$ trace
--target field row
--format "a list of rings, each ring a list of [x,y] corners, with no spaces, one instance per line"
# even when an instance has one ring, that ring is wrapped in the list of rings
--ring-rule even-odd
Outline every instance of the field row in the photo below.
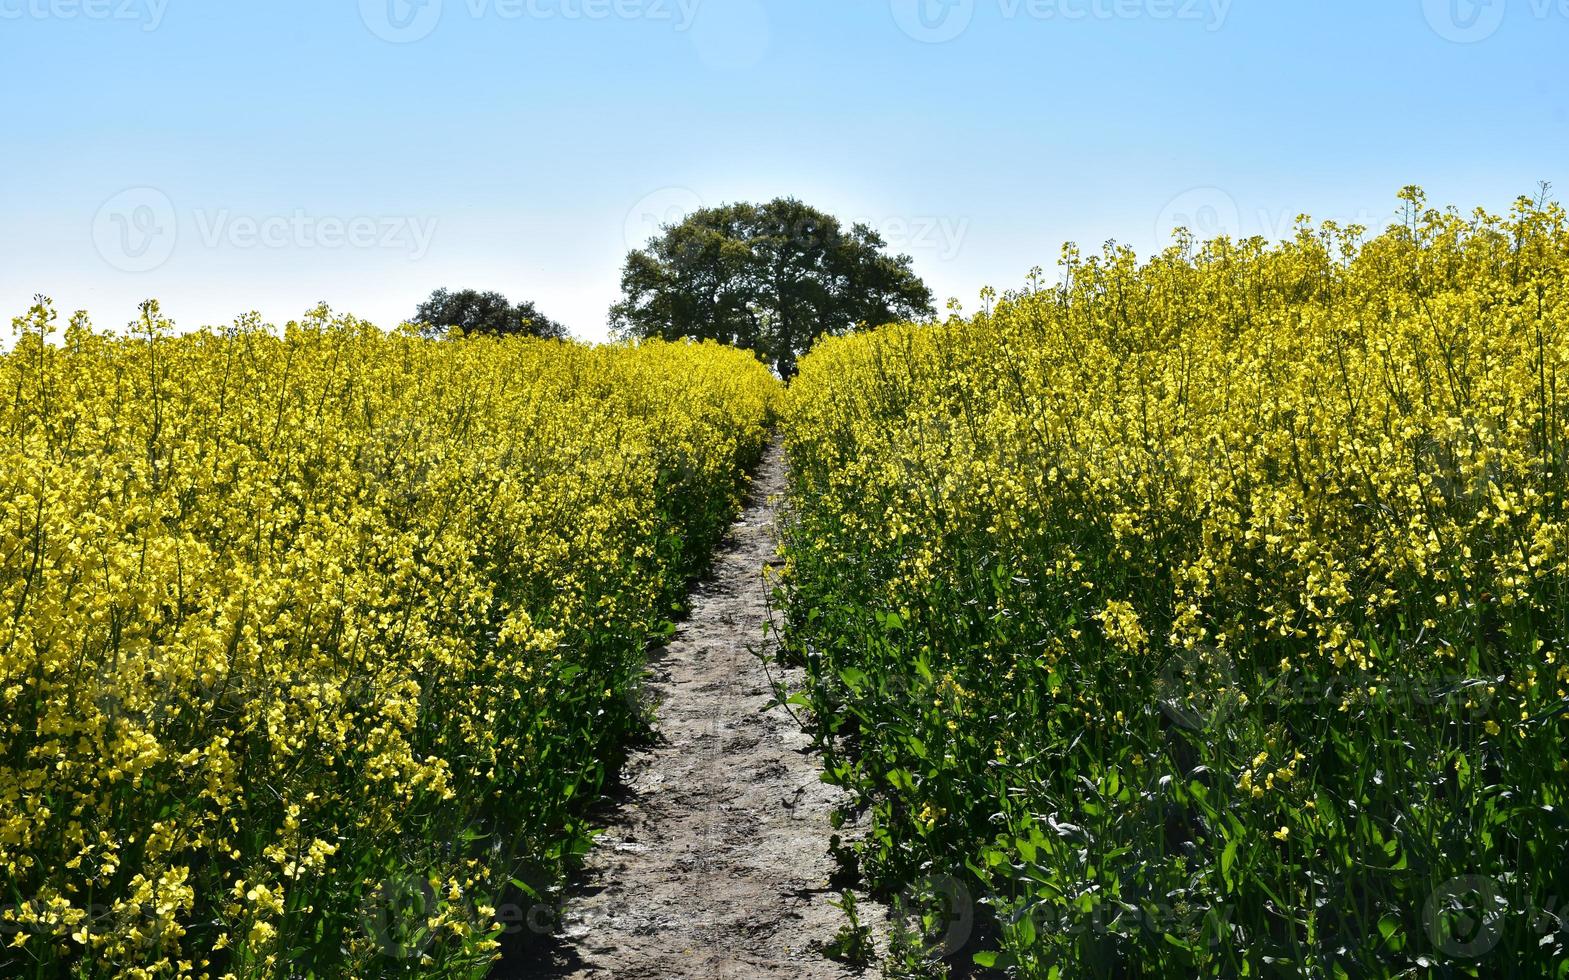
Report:
[[[497,905],[543,901],[589,838],[580,818],[642,714],[635,691],[647,642],[665,631],[686,583],[730,521],[767,434],[778,384],[753,356],[715,345],[648,343],[633,348],[474,338],[439,343],[319,312],[277,336],[254,323],[173,337],[151,306],[131,336],[112,340],[74,323],[57,337],[53,312],[42,306],[17,322],[23,333],[0,367],[0,976],[482,976],[506,927]]]
[[[1569,430],[1569,233],[1562,208],[1523,201],[1507,218],[1433,211],[1411,190],[1403,223],[1366,242],[1358,229],[1305,226],[1287,243],[1183,241],[1144,265],[1125,249],[1064,257],[1065,284],[1007,296],[974,320],[890,328],[822,343],[803,363],[786,408],[794,514],[783,587],[788,653],[809,677],[794,699],[815,717],[829,772],[871,816],[871,836],[845,859],[924,918],[903,944],[905,966],[919,972],[962,955],[1028,977],[1486,974],[1569,976],[1569,752],[1569,519],[1565,515]]]

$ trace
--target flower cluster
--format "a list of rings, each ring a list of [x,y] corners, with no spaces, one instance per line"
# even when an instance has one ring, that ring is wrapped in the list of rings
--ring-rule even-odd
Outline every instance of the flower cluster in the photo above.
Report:
[[[150,303],[127,337],[96,334],[80,316],[61,333],[43,302],[16,322],[20,335],[0,369],[0,976],[149,978],[298,976],[471,975],[494,955],[499,898],[516,884],[549,889],[586,840],[580,810],[595,796],[616,748],[642,719],[635,689],[644,651],[739,503],[747,468],[762,451],[779,386],[754,357],[714,345],[650,343],[633,347],[477,338],[432,341],[319,311],[277,333],[248,318],[227,330],[175,334]]]

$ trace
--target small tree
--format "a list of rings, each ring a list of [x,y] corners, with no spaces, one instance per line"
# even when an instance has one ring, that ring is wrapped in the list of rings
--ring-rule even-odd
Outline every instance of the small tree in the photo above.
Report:
[[[540,313],[532,301],[523,301],[514,305],[502,294],[492,291],[436,289],[417,309],[414,321],[422,324],[427,335],[442,336],[455,327],[466,334],[515,335],[564,340],[569,334],[565,326]]]
[[[785,378],[793,376],[797,360],[821,334],[843,334],[858,327],[933,315],[931,292],[911,269],[910,256],[885,254],[886,243],[872,228],[858,223],[845,230],[836,218],[794,199],[778,199],[763,205],[741,203],[699,210],[627,256],[622,278],[623,298],[609,312],[613,329],[620,336],[711,339],[756,351]]]

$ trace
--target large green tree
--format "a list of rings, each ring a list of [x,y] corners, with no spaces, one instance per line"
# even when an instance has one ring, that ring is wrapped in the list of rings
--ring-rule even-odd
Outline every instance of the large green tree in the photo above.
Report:
[[[622,276],[622,300],[611,308],[611,326],[620,336],[711,339],[755,350],[786,379],[794,374],[796,361],[820,334],[843,334],[859,327],[933,315],[931,292],[912,271],[910,256],[886,254],[886,242],[870,227],[856,223],[846,230],[836,218],[794,199],[782,198],[763,204],[738,203],[699,210],[628,255]]]
[[[499,292],[468,289],[454,291],[439,288],[419,306],[413,319],[433,335],[443,335],[456,327],[466,334],[519,335],[556,339],[567,338],[568,332],[564,326],[539,312],[532,301],[524,301],[514,304]]]

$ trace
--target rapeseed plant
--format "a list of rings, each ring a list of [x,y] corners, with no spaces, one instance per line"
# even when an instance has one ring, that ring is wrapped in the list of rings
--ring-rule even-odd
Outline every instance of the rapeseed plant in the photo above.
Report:
[[[798,701],[811,707],[830,773],[873,817],[859,865],[889,894],[934,877],[957,876],[984,900],[996,932],[980,959],[1023,976],[1224,976],[1569,975],[1562,898],[1569,894],[1569,675],[1562,652],[1569,641],[1569,389],[1569,229],[1559,205],[1523,198],[1508,216],[1436,210],[1409,187],[1400,222],[1369,240],[1365,228],[1302,224],[1291,241],[1179,239],[1148,262],[1117,245],[1094,257],[1065,248],[1061,284],[1007,295],[975,319],[890,327],[822,342],[802,363],[786,407],[793,513],[779,598],[787,606],[786,652],[808,671]],[[1489,881],[1484,908],[1454,901],[1453,881]],[[1479,941],[1453,940],[1469,924]]]
[[[739,503],[745,472],[766,441],[778,383],[754,357],[709,343],[590,348],[561,342],[472,338],[434,342],[319,310],[275,335],[250,317],[231,329],[175,335],[152,304],[124,338],[94,333],[80,316],[57,336],[55,312],[44,301],[17,321],[17,344],[0,362],[0,976],[19,977],[480,976],[497,949],[496,907],[523,893],[538,901],[588,840],[581,816],[639,717],[634,691],[644,650]]]

